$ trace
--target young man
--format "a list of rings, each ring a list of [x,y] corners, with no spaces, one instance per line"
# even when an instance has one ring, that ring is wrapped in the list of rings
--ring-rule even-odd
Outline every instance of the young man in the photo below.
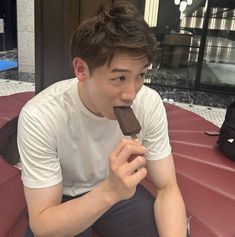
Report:
[[[127,2],[113,4],[110,9],[102,10],[97,17],[92,18],[82,23],[74,34],[71,47],[72,51],[73,65],[76,78],[58,82],[46,89],[35,97],[23,108],[19,118],[18,133],[18,143],[22,164],[22,176],[29,215],[30,226],[34,235],[39,237],[86,236],[91,236],[92,228],[103,237],[176,237],[186,237],[186,220],[184,204],[176,181],[175,172],[168,135],[165,110],[159,95],[153,90],[143,85],[147,69],[153,58],[156,44],[155,39],[146,23],[133,6]],[[113,111],[113,106],[129,106],[131,105],[142,127],[137,141],[123,136]],[[138,183],[148,174],[157,190],[156,199]],[[131,161],[127,161],[131,156],[136,158]],[[29,231],[27,235],[32,236]]]

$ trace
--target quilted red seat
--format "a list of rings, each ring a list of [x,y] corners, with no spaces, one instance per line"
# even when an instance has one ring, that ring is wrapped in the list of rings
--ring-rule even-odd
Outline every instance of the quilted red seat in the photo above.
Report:
[[[33,97],[34,93],[35,92],[24,92],[20,93],[14,94],[7,96],[1,96],[0,99],[0,154],[4,154],[4,158],[6,159],[11,163],[15,163],[17,162],[16,145],[16,136],[17,126],[18,116],[20,111],[23,106],[29,99]]]
[[[20,111],[22,107],[34,94],[33,92],[22,92],[24,93],[19,93],[7,96],[1,96],[0,99],[0,135],[0,144],[1,144],[5,143],[8,138],[14,133],[16,132],[18,116]]]
[[[191,216],[191,233],[192,237],[235,237],[234,219],[235,207],[235,163],[229,160],[220,153],[216,146],[217,137],[208,136],[203,132],[208,131],[219,131],[219,128],[194,113],[187,111],[170,104],[165,104],[169,123],[169,133],[170,141],[172,146],[176,169],[178,182],[187,208],[188,216]]]
[[[20,177],[20,171],[8,163],[0,156],[0,215],[0,237],[23,237],[24,235],[25,228],[27,224],[26,213],[26,205],[24,196],[22,183]]]

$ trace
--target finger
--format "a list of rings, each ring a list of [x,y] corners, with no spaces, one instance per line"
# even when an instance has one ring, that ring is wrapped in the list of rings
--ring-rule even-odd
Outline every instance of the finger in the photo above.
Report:
[[[111,154],[111,156],[115,157],[118,156],[121,151],[125,145],[129,142],[128,139],[124,138],[115,146],[115,147]]]
[[[115,160],[116,158],[117,157],[118,157],[121,152],[126,145],[129,144],[141,145],[141,143],[138,139],[136,140],[129,139],[125,138],[123,138],[114,149],[110,155],[110,157],[109,157],[111,161]]]
[[[137,170],[144,167],[146,164],[146,159],[142,156],[137,156],[130,162],[129,163],[126,168],[126,172],[129,174],[133,174]]]
[[[138,170],[132,175],[131,174],[130,181],[131,182],[135,185],[139,184],[141,180],[142,180],[146,177],[147,173],[147,169],[144,167]]]
[[[120,165],[123,164],[128,161],[129,158],[133,156],[143,156],[146,152],[146,148],[144,146],[140,145],[132,144],[129,143],[125,145],[117,157],[115,161],[116,165]]]

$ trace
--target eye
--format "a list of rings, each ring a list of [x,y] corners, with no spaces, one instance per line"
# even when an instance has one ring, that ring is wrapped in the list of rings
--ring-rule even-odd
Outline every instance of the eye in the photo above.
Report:
[[[124,78],[126,77],[122,76],[118,78],[120,81],[124,81],[126,79]]]
[[[121,81],[124,81],[126,79],[125,76],[121,76],[119,77],[117,77],[110,80],[114,81],[119,82]]]
[[[142,80],[146,79],[145,78],[146,73],[141,73],[140,75],[139,73],[138,79]]]

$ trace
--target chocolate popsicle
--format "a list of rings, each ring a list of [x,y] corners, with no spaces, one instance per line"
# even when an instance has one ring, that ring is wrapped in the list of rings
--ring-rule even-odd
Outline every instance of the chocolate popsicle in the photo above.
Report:
[[[115,107],[114,108],[114,112],[117,119],[122,132],[125,136],[131,136],[133,140],[137,138],[136,134],[137,134],[140,132],[141,128],[140,124],[135,115],[131,107],[121,106],[117,106]]]

